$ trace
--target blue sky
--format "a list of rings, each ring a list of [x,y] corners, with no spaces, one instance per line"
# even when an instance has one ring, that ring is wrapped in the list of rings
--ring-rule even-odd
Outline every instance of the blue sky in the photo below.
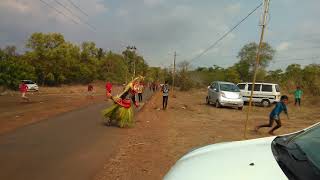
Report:
[[[142,54],[151,66],[171,66],[173,53],[177,50],[178,56],[177,61],[187,60],[193,57],[205,49],[258,5],[262,2],[257,0],[137,0],[71,0],[80,7],[89,15],[88,17],[78,11],[66,0],[57,0],[70,9],[75,14],[85,21],[97,28],[96,32],[91,31],[86,25],[76,24],[46,6],[39,0],[0,0],[0,47],[7,45],[15,45],[23,51],[26,39],[33,32],[61,32],[67,40],[77,43],[84,41],[93,41],[100,47],[114,51],[120,52],[128,45],[135,45],[138,49],[138,53]],[[319,63],[320,53],[320,24],[318,19],[320,15],[320,0],[271,0],[269,21],[266,32],[265,40],[271,44],[277,51],[274,60],[270,65],[269,69],[283,68],[292,63],[296,63],[304,65],[311,63]],[[260,8],[215,48],[192,63],[193,66],[210,66],[214,64],[226,67],[238,61],[236,57],[237,53],[244,44],[254,41],[258,42],[260,30],[258,25],[262,9]],[[70,16],[69,12],[61,7],[53,0],[43,0],[66,14]]]

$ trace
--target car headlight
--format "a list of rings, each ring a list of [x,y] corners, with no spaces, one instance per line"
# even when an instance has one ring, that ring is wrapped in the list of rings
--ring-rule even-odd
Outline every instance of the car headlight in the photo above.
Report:
[[[227,98],[224,92],[221,92],[221,96],[225,98]]]
[[[237,98],[242,99],[243,98],[242,95],[239,94],[239,97]]]

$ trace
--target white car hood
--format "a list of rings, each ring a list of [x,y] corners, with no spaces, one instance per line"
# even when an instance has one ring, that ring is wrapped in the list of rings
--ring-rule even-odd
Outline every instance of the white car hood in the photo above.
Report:
[[[235,99],[239,99],[240,92],[234,92],[224,91],[220,91],[223,92],[225,94],[226,98]]]
[[[164,178],[164,180],[288,180],[288,179],[279,166],[274,157],[271,148],[271,144],[275,137],[264,138],[251,140],[215,144],[203,147],[190,152],[184,156],[178,161],[176,163]],[[250,165],[252,163],[255,165]]]

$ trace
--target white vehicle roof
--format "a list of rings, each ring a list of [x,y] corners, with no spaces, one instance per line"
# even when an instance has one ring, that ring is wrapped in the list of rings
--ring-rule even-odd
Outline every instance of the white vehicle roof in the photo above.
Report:
[[[233,84],[235,83],[223,81],[214,81],[213,83],[226,84]]]
[[[271,83],[257,82],[254,84],[259,84],[272,85],[277,85],[279,84]],[[252,82],[240,82],[242,83],[237,83],[240,84],[252,84]]]

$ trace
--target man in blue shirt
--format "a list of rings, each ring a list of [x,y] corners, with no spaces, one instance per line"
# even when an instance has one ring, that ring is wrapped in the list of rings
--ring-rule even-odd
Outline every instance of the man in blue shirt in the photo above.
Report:
[[[272,127],[274,122],[274,121],[278,124],[268,132],[270,133],[268,134],[274,135],[274,131],[279,128],[281,127],[281,123],[280,116],[281,112],[284,111],[288,118],[289,119],[288,113],[287,110],[287,106],[286,106],[288,103],[288,96],[284,95],[282,96],[281,97],[280,102],[277,103],[275,107],[272,111],[269,116],[269,124],[267,124],[261,125],[256,127],[256,131],[263,127]]]

